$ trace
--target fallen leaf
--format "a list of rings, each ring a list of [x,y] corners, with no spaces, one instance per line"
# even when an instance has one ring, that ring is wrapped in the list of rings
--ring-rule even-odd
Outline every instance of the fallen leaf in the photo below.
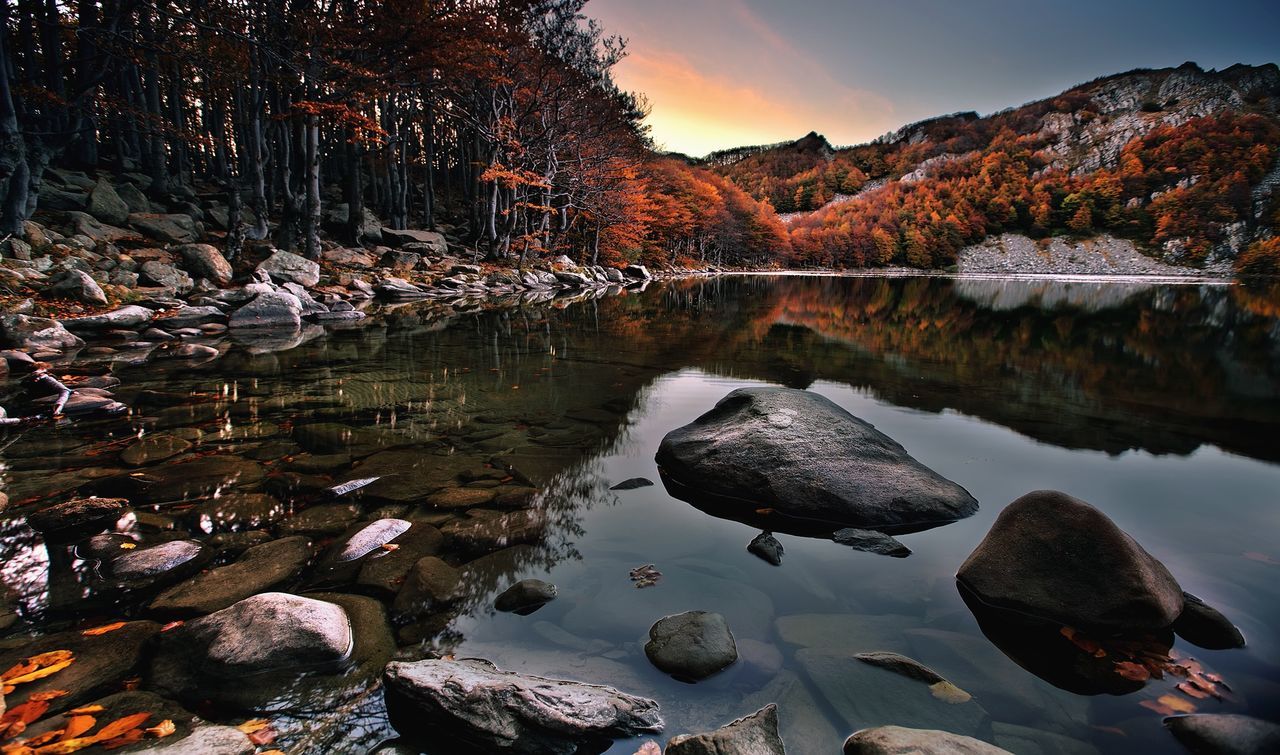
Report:
[[[971,700],[972,696],[967,692],[948,681],[945,680],[929,685],[929,689],[932,696],[948,704],[959,704],[967,702]]]
[[[77,738],[84,734],[93,728],[97,724],[96,718],[90,715],[79,715],[68,718],[65,729],[59,741],[62,741]]]
[[[1197,709],[1195,704],[1171,694],[1166,694],[1158,698],[1158,702],[1180,713],[1192,713]]]
[[[401,547],[397,544],[391,543],[386,543],[381,546],[383,550],[388,551],[396,551]]]
[[[151,717],[150,713],[142,712],[118,719],[103,727],[94,737],[97,741],[109,740],[123,735],[130,730],[138,727]]]
[[[13,679],[29,675],[44,666],[55,664],[72,659],[74,654],[67,650],[57,650],[39,654],[28,658],[12,667],[0,675],[0,680],[4,681],[8,687],[16,683]]]
[[[1169,716],[1176,715],[1177,711],[1154,700],[1144,700],[1139,703],[1142,707],[1147,708],[1163,716]]]
[[[1280,565],[1280,561],[1266,554],[1258,552],[1243,552],[1243,557],[1249,560],[1271,565]]]
[[[1114,668],[1118,676],[1131,681],[1146,681],[1151,678],[1151,672],[1147,667],[1141,664],[1127,661],[1122,661],[1114,663]]]
[[[1208,699],[1210,694],[1188,681],[1184,681],[1175,686],[1177,690],[1193,698],[1200,699]]]
[[[250,734],[261,730],[271,725],[268,719],[252,719],[242,723],[236,727],[241,733]]]
[[[186,623],[181,620],[177,620],[166,624],[159,630],[162,632],[166,632],[177,628],[182,626]]]
[[[105,710],[104,706],[98,705],[90,705],[77,708],[67,711],[67,715],[78,715],[96,713]]]
[[[132,691],[138,689],[141,683],[141,677],[132,677],[126,679],[121,682],[122,689],[126,691]]]
[[[27,699],[27,701],[44,701],[56,699],[70,694],[68,690],[55,689],[36,693],[32,693]]]
[[[145,733],[153,736],[159,738],[170,736],[176,732],[176,726],[172,720],[166,719],[156,726],[145,729]]]
[[[268,726],[252,733],[248,734],[249,739],[255,746],[261,746],[273,743],[277,736],[277,732],[272,728]]]
[[[55,740],[63,735],[64,729],[55,729],[25,740],[17,744],[24,747],[28,748],[33,748]],[[0,750],[2,752],[7,754],[7,750]]]
[[[136,549],[138,544],[130,542],[123,542],[119,544],[120,549],[129,550]]]
[[[125,626],[127,622],[121,621],[81,631],[83,636],[99,636],[119,629]]]
[[[135,728],[127,731],[121,735],[105,741],[100,742],[100,746],[105,750],[111,750],[130,745],[135,743],[141,740],[143,736],[143,729]]]

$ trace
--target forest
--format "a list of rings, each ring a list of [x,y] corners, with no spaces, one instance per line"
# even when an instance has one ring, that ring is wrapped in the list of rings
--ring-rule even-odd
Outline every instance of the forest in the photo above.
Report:
[[[0,235],[23,234],[24,222],[60,207],[61,190],[45,181],[56,170],[82,171],[144,187],[152,207],[188,213],[197,199],[221,202],[219,241],[233,260],[246,243],[265,243],[317,259],[324,243],[376,244],[379,229],[450,229],[478,259],[520,266],[558,254],[586,263],[765,265],[788,239],[773,211],[718,174],[655,154],[643,124],[646,102],[616,86],[610,71],[625,53],[625,43],[582,14],[585,0],[366,0],[17,0],[0,9]]]

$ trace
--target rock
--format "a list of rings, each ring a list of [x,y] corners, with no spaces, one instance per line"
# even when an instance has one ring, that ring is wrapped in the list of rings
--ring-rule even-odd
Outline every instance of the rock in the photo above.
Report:
[[[397,230],[388,228],[384,226],[381,230],[382,241],[388,245],[401,246],[408,243],[425,244],[436,254],[442,254],[447,253],[447,242],[442,233],[422,230]]]
[[[1012,755],[1008,751],[973,738],[938,730],[905,728],[900,726],[879,726],[874,728],[857,731],[846,740],[843,747],[843,755]]]
[[[0,345],[31,352],[50,351],[58,351],[83,347],[84,341],[68,331],[56,320],[19,314],[0,315]]]
[[[692,611],[662,618],[652,626],[649,632],[650,639],[645,646],[645,654],[656,667],[682,681],[697,681],[708,677],[731,665],[738,657],[735,641],[726,621],[722,615],[703,611]]]
[[[410,663],[394,662],[387,665],[384,676],[390,721],[402,734],[428,737],[479,751],[560,755],[605,750],[610,740],[660,732],[663,725],[656,702],[607,687],[501,671],[485,660],[427,660]]]
[[[322,251],[321,259],[332,264],[364,268],[371,267],[377,264],[377,260],[365,250],[356,248],[339,248]]]
[[[1220,612],[1204,603],[1201,599],[1189,593],[1183,592],[1184,609],[1173,625],[1173,629],[1178,636],[1202,648],[1216,650],[1246,647],[1245,639],[1237,627]]]
[[[929,685],[931,693],[937,698],[950,703],[958,703],[967,702],[971,696],[928,667],[913,659],[893,652],[855,653],[854,658],[864,663],[888,670],[910,679],[917,680]]]
[[[232,726],[206,725],[195,728],[190,735],[179,739],[166,738],[144,748],[129,750],[130,755],[251,755],[258,749],[247,734]]]
[[[1198,755],[1268,755],[1280,751],[1280,725],[1248,716],[1237,714],[1192,714],[1165,718],[1164,724],[1187,750]]]
[[[567,286],[580,288],[589,286],[593,283],[592,279],[581,273],[569,271],[554,271],[554,275],[557,281]]]
[[[627,479],[608,488],[613,491],[623,491],[636,489],[653,485],[654,483],[649,479],[641,477]]]
[[[473,552],[486,552],[513,545],[538,542],[542,538],[547,522],[545,512],[536,509],[502,512],[478,509],[467,511],[468,518],[450,521],[441,530],[445,537],[462,550]]]
[[[141,477],[131,473],[93,481],[81,487],[83,491],[100,494],[99,491],[114,491],[114,495],[136,496],[137,500],[144,503],[167,503],[181,499],[188,500],[216,494],[226,497],[236,486],[259,483],[265,475],[265,469],[259,464],[232,455],[213,455],[182,462],[152,467]]]
[[[258,493],[232,492],[225,493],[196,505],[187,511],[187,517],[196,527],[207,532],[238,531],[260,528],[280,521],[288,515],[289,509],[285,504],[269,495]]]
[[[49,289],[49,293],[55,297],[69,299],[91,305],[104,306],[108,303],[108,298],[96,281],[87,273],[81,270],[69,270],[55,283]]]
[[[132,213],[149,213],[151,210],[150,203],[146,196],[132,183],[126,182],[115,188],[115,192],[119,198],[125,202],[131,214]]]
[[[285,292],[267,291],[258,294],[253,300],[241,307],[232,314],[228,324],[232,329],[269,327],[297,329],[301,327],[302,303],[294,296]]]
[[[129,466],[138,467],[160,462],[186,452],[192,448],[192,443],[167,433],[148,434],[132,444],[121,453],[121,461]]]
[[[509,612],[527,616],[556,598],[557,592],[556,586],[538,579],[524,579],[514,584],[498,596],[494,602],[495,609],[502,612]]]
[[[127,500],[115,498],[80,498],[61,503],[33,512],[27,516],[27,525],[43,535],[48,542],[70,542],[101,531],[114,525],[123,513]]]
[[[360,515],[360,508],[353,504],[330,503],[313,506],[284,519],[278,526],[278,531],[283,535],[301,534],[320,536],[333,536],[343,533]]]
[[[893,537],[879,531],[850,528],[845,528],[834,532],[832,538],[834,542],[851,547],[856,550],[899,558],[905,558],[911,554],[911,550]]]
[[[90,193],[88,199],[87,209],[88,213],[103,222],[113,225],[122,225],[127,222],[130,211],[128,204],[119,196],[112,184],[104,179],[99,179]]]
[[[65,690],[69,693],[49,700],[49,712],[53,714],[72,708],[119,690],[122,682],[135,673],[161,628],[159,624],[148,621],[130,621],[117,629],[98,635],[84,635],[80,629],[41,636],[0,652],[0,665],[7,669],[34,655],[57,650],[67,650],[73,654],[74,660],[70,665],[52,675],[21,685],[21,699],[54,690]]]
[[[753,539],[747,547],[748,552],[776,566],[780,565],[784,554],[784,549],[781,543],[770,533],[762,532]]]
[[[200,230],[196,223],[189,215],[177,214],[131,213],[128,217],[128,224],[148,236],[166,243],[179,244],[193,243],[199,240]]]
[[[285,283],[292,282],[307,287],[312,287],[318,284],[320,277],[320,268],[319,263],[296,254],[281,250],[277,250],[255,268],[266,273],[277,283]]]
[[[176,252],[181,255],[188,271],[198,278],[206,278],[221,287],[225,287],[231,283],[233,276],[233,271],[230,264],[218,249],[208,244],[187,244],[176,248]]]
[[[45,185],[38,191],[38,200],[40,209],[63,211],[75,211],[84,210],[88,202],[88,195],[80,192],[62,190],[50,185]]]
[[[175,582],[198,571],[211,555],[201,543],[189,540],[175,540],[144,548],[124,551],[110,562],[109,570],[112,579],[140,588]]]
[[[359,568],[356,582],[363,591],[375,594],[388,600],[394,597],[404,583],[414,565],[423,557],[439,553],[444,539],[438,529],[426,522],[415,522],[409,529],[394,538],[395,550],[377,549],[368,557],[353,563]]]
[[[171,330],[198,327],[210,323],[221,323],[227,321],[227,316],[219,307],[211,305],[202,306],[182,306],[173,311],[160,321],[167,328]]]
[[[744,388],[733,391],[692,423],[665,435],[656,457],[670,490],[692,502],[724,508],[730,515],[748,516],[762,506],[773,508],[777,514],[862,527],[923,528],[969,516],[977,510],[977,503],[964,489],[917,462],[899,444],[816,393],[788,388]]]
[[[390,543],[413,526],[410,522],[402,519],[386,518],[367,524],[345,542],[332,560],[336,562],[350,562],[361,558],[372,552],[382,549],[384,545]]]
[[[205,344],[185,343],[179,344],[166,344],[152,353],[153,358],[159,359],[208,360],[220,356],[220,351],[216,348]]]
[[[418,616],[433,612],[450,603],[458,596],[462,574],[456,569],[435,556],[427,556],[420,559],[413,565],[392,604],[392,612],[399,616]]]
[[[386,277],[379,281],[375,290],[380,297],[394,301],[411,300],[425,298],[430,295],[428,291],[418,287],[407,281],[394,277]]]
[[[149,668],[152,687],[160,693],[181,698],[193,696],[215,698],[221,690],[243,685],[255,675],[275,671],[337,672],[345,667],[354,642],[351,625],[343,608],[333,603],[279,592],[270,592],[253,596],[207,616],[192,620],[162,635],[159,649]]]
[[[178,295],[184,295],[190,292],[194,287],[194,282],[187,273],[170,264],[155,260],[151,260],[143,263],[139,270],[141,279],[154,285],[163,286],[171,289]]]
[[[482,506],[492,501],[498,495],[494,489],[466,488],[444,488],[429,495],[425,500],[425,504],[433,508],[445,509],[472,508]]]
[[[136,305],[130,305],[102,314],[69,319],[61,321],[66,328],[73,331],[99,331],[117,329],[132,330],[150,322],[154,315],[152,310]]]
[[[150,609],[159,614],[175,616],[188,616],[212,613],[228,607],[258,593],[279,588],[299,573],[311,558],[312,552],[308,537],[294,536],[251,546],[233,563],[201,574],[160,594],[150,605]]]
[[[421,256],[415,253],[398,250],[388,250],[379,260],[378,265],[382,267],[390,268],[398,272],[405,272],[410,271],[417,267],[421,260]]]
[[[623,275],[630,279],[640,281],[649,280],[653,277],[644,265],[632,264],[626,266],[623,270]]]
[[[713,732],[693,735],[681,735],[671,739],[665,749],[665,755],[785,755],[784,745],[778,731],[777,705],[770,704],[750,715],[736,720]]]
[[[995,608],[1009,610],[1077,628],[1113,631],[1136,631],[1168,628],[1183,610],[1182,590],[1168,570],[1099,510],[1082,501],[1057,491],[1036,491],[1020,497],[1001,512],[987,535],[960,568],[956,577],[962,586],[983,602]]]

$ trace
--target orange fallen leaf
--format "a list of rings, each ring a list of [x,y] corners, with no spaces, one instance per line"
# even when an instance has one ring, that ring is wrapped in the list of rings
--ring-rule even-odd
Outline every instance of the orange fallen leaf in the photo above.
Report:
[[[396,551],[401,547],[397,544],[391,543],[386,543],[381,546],[383,550],[388,551]]]
[[[185,622],[181,620],[177,620],[166,624],[160,629],[161,632],[165,632],[170,631],[179,627],[183,626]]]
[[[66,727],[60,739],[62,741],[77,738],[84,734],[93,728],[97,722],[95,717],[88,715],[79,715],[68,718]]]
[[[1251,552],[1253,551],[1243,553],[1243,557],[1249,560],[1271,565],[1280,565],[1280,561],[1266,554],[1258,552]]]
[[[67,650],[56,650],[35,655],[12,667],[0,675],[0,679],[10,685],[14,683],[15,678],[28,675],[44,666],[55,664],[72,659],[74,654]]]
[[[151,717],[150,713],[142,712],[118,719],[103,727],[94,737],[98,741],[108,740],[121,736],[130,730],[138,727]]]
[[[252,719],[242,723],[236,727],[241,733],[250,734],[261,730],[271,725],[268,719]]]
[[[1145,681],[1151,678],[1151,673],[1146,667],[1140,664],[1126,661],[1122,661],[1114,663],[1114,668],[1117,674],[1125,679],[1133,681]]]
[[[67,715],[82,715],[100,712],[104,710],[104,706],[98,705],[90,705],[77,708],[67,711]]]
[[[132,691],[138,689],[141,683],[141,677],[131,677],[122,681],[121,686],[126,691]]]
[[[277,732],[272,727],[267,727],[247,735],[249,739],[255,746],[261,746],[273,743],[277,736]]]
[[[159,738],[170,736],[176,732],[176,727],[173,721],[166,719],[156,726],[145,729],[145,733],[153,736]]]
[[[16,685],[33,681],[47,677],[71,665],[74,659],[68,657],[68,659],[40,669],[27,674],[6,680],[9,685]]]
[[[70,694],[68,690],[55,689],[31,694],[26,701],[46,701],[56,699]]]
[[[138,544],[130,542],[123,542],[119,544],[120,549],[129,550],[136,549]]]
[[[1142,707],[1147,708],[1163,716],[1169,716],[1176,715],[1177,711],[1154,700],[1144,700],[1139,703]]]
[[[143,736],[143,729],[134,728],[127,731],[118,737],[108,740],[100,742],[100,746],[105,750],[111,750],[130,745],[135,743],[141,740]]]
[[[1197,709],[1195,704],[1171,694],[1166,694],[1158,698],[1158,702],[1180,713],[1192,713]]]
[[[99,636],[119,629],[125,626],[127,622],[123,621],[119,621],[105,625],[81,631],[83,636]]]
[[[1193,698],[1200,699],[1207,699],[1211,695],[1206,691],[1202,690],[1195,685],[1189,682],[1182,682],[1175,686],[1177,690]]]

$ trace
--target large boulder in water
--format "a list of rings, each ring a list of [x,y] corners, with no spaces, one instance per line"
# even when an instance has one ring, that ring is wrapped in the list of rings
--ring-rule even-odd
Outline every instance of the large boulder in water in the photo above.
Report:
[[[1057,491],[1033,491],[1014,501],[1000,513],[988,534],[960,568],[957,578],[961,585],[986,604],[1074,627],[1111,631],[1141,631],[1168,628],[1184,609],[1183,592],[1170,572],[1101,511],[1079,499]]]
[[[656,455],[666,483],[681,497],[741,508],[745,513],[767,507],[789,517],[869,528],[915,529],[948,522],[974,514],[979,505],[967,491],[912,458],[900,444],[820,395],[804,390],[768,387],[735,389],[692,423],[666,434]]]

